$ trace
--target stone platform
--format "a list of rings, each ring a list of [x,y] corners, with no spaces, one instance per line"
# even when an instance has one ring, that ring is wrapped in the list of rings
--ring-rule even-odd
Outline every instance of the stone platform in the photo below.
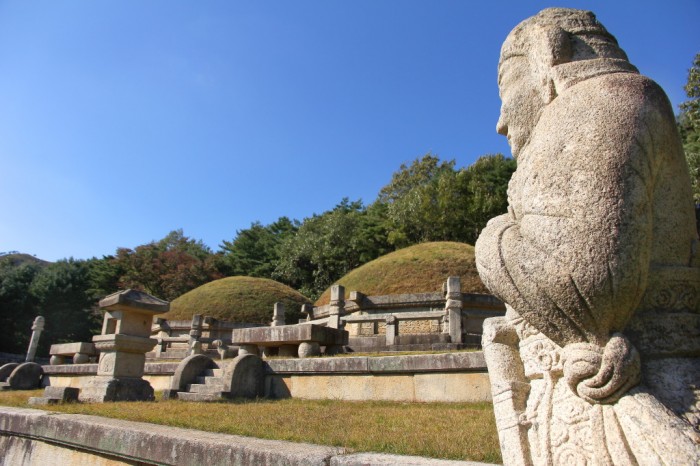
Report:
[[[279,355],[291,356],[297,354],[301,357],[317,355],[319,346],[332,347],[339,347],[348,344],[348,331],[312,324],[303,324],[301,325],[291,325],[236,329],[232,330],[232,345],[239,345],[243,352],[257,352],[256,348],[261,347],[279,350]]]

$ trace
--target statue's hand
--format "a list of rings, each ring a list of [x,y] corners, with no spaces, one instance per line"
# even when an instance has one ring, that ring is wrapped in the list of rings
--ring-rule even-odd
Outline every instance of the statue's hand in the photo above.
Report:
[[[615,333],[604,347],[589,343],[576,343],[567,345],[564,349],[564,377],[571,390],[581,398],[591,403],[612,403],[616,401],[630,389],[639,383],[641,378],[641,366],[639,353],[627,338],[622,333]]]

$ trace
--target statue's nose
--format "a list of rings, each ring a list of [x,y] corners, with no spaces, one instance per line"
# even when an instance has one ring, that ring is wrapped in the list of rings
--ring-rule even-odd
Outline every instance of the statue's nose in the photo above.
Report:
[[[498,120],[496,128],[497,133],[507,137],[508,134],[508,126],[503,115],[503,113],[502,112]]]

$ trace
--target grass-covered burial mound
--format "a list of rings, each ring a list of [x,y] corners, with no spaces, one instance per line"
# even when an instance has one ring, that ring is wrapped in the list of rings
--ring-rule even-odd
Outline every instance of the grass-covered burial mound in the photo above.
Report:
[[[380,295],[439,291],[448,276],[461,276],[462,292],[475,293],[489,293],[479,278],[474,259],[474,247],[466,243],[450,242],[427,242],[398,250],[378,258],[353,270],[335,283],[345,286],[346,292],[359,291],[367,295]],[[326,289],[315,305],[323,305],[329,303],[330,289]]]
[[[172,301],[170,311],[160,317],[172,320],[190,320],[194,314],[200,314],[231,322],[239,322],[269,324],[272,319],[274,302],[281,302],[285,305],[287,323],[296,323],[301,316],[299,311],[302,304],[311,304],[308,299],[295,290],[285,285],[269,279],[238,276],[213,281],[194,289]]]

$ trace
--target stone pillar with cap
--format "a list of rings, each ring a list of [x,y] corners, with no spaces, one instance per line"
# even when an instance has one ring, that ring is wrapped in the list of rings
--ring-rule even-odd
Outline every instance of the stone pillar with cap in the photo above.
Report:
[[[452,276],[447,279],[445,288],[446,300],[445,308],[447,317],[449,324],[449,331],[451,343],[463,344],[462,325],[462,298],[460,276]]]
[[[279,302],[275,302],[273,310],[273,320],[270,325],[272,327],[285,325],[285,307],[283,303]]]
[[[102,333],[93,337],[93,341],[100,354],[97,375],[87,382],[80,394],[80,400],[93,402],[154,400],[153,389],[149,383],[142,378],[144,372],[145,354],[155,346],[156,340],[149,338],[153,316],[169,311],[169,303],[140,291],[126,290],[109,295],[99,302],[100,308],[105,312]]]
[[[34,361],[41,333],[43,332],[45,321],[44,317],[38,315],[33,322],[32,328],[32,334],[26,357],[25,362],[32,362]]]
[[[340,285],[333,285],[331,288],[331,294],[329,306],[329,316],[327,326],[331,328],[342,329],[343,326],[340,317],[344,310],[345,302],[345,288]]]

